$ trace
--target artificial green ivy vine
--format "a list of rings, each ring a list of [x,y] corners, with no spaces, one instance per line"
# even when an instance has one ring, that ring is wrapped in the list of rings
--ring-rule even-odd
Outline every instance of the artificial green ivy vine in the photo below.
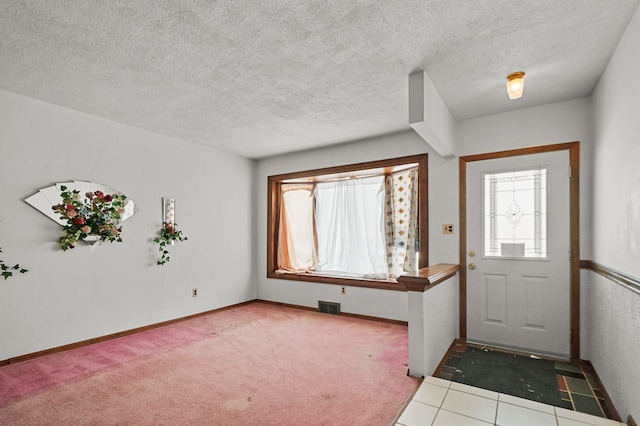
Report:
[[[157,261],[157,265],[163,265],[170,261],[169,252],[166,247],[171,244],[175,241],[183,241],[189,239],[183,235],[182,231],[177,230],[177,224],[173,224],[169,222],[165,222],[160,232],[160,236],[155,238],[154,241],[155,243],[159,244],[159,251],[162,255],[161,259]]]
[[[17,271],[20,273],[24,273],[28,272],[28,270],[20,267],[19,264],[17,264],[13,266],[7,266],[5,262],[2,260],[0,260],[0,268],[1,274],[4,278],[5,280],[12,276],[13,276],[13,271]],[[0,247],[0,253],[2,253],[2,249]]]

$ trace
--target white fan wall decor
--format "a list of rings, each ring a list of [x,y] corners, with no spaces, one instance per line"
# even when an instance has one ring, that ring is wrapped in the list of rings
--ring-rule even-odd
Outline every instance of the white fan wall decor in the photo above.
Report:
[[[61,216],[59,212],[54,211],[53,207],[64,202],[61,195],[64,186],[69,192],[78,191],[78,196],[81,201],[87,200],[86,193],[92,193],[93,194],[99,191],[105,194],[123,194],[112,188],[96,182],[80,181],[70,181],[68,182],[62,182],[40,189],[34,194],[23,200],[52,220],[62,226],[67,225],[67,220]],[[138,210],[133,200],[127,198],[124,205],[117,224],[118,225],[134,215]],[[89,235],[83,240],[89,244],[93,244],[101,238],[93,235]]]

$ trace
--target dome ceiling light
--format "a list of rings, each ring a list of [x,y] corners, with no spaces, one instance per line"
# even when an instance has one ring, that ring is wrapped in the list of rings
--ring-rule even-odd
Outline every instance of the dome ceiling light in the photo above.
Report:
[[[508,75],[507,78],[508,80],[506,84],[508,95],[510,100],[514,100],[522,97],[524,88],[524,72],[518,71],[520,72],[514,72]]]

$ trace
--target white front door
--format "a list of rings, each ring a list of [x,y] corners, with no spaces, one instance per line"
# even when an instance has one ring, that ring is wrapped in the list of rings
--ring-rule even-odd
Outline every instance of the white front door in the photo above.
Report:
[[[552,152],[468,162],[466,171],[467,271],[467,339],[472,341],[540,353],[568,357],[570,352],[570,216],[569,151]]]

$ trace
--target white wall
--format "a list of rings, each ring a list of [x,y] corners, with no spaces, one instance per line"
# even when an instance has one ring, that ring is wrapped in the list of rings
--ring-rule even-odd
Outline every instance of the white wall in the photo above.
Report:
[[[441,234],[442,223],[455,223],[457,219],[457,186],[453,185],[457,175],[457,159],[445,160],[437,154],[412,130],[327,148],[274,157],[258,161],[255,186],[257,232],[256,247],[257,292],[260,299],[316,307],[318,300],[331,301],[341,303],[341,311],[407,321],[407,292],[348,287],[346,295],[340,295],[340,286],[266,278],[267,190],[267,177],[271,175],[412,155],[427,152],[429,156],[429,182],[430,264],[445,262],[457,263],[457,236]]]
[[[617,270],[640,279],[640,88],[636,82],[640,69],[640,9],[630,22],[593,95],[595,129],[594,133],[593,210],[593,261]],[[590,358],[624,421],[630,413],[637,422],[640,418],[640,369],[637,364],[640,354],[640,295],[625,289],[602,277],[592,273],[588,285],[591,316],[589,320],[590,335],[589,346]]]
[[[11,264],[17,263],[29,269],[28,273],[0,281],[0,360],[237,303],[256,298],[252,279],[252,193],[254,162],[237,156],[119,124],[0,90],[0,246],[3,250],[0,258]],[[121,243],[91,246],[81,245],[65,253],[57,245],[61,227],[22,200],[41,188],[56,183],[75,179],[99,182],[121,191],[137,203],[140,212],[124,223]],[[151,241],[157,234],[162,221],[161,197],[174,197],[176,201],[176,221],[189,239],[171,247],[171,261],[163,266],[155,266],[156,248]],[[194,286],[200,291],[197,299],[190,296]]]
[[[636,421],[640,418],[640,369],[637,364],[640,353],[640,327],[639,323],[640,303],[640,296],[600,275],[590,272],[587,290],[589,292],[590,308],[587,323],[590,333],[590,359],[620,415],[625,422],[628,415],[632,415]]]
[[[630,23],[593,96],[595,125],[594,140],[594,196],[597,201],[594,205],[594,222],[593,226],[594,248],[593,260],[636,277],[640,277],[640,184],[640,84],[635,84],[640,70],[640,14],[638,10]]]
[[[446,354],[453,340],[459,337],[459,274],[456,275],[426,292],[423,297],[425,347],[424,360],[425,370],[428,375],[433,374],[440,362]]]
[[[457,274],[425,292],[408,291],[409,319],[408,329],[409,361],[409,375],[416,377],[424,377],[433,374],[440,362],[446,354],[453,340],[459,337],[459,275]]]

